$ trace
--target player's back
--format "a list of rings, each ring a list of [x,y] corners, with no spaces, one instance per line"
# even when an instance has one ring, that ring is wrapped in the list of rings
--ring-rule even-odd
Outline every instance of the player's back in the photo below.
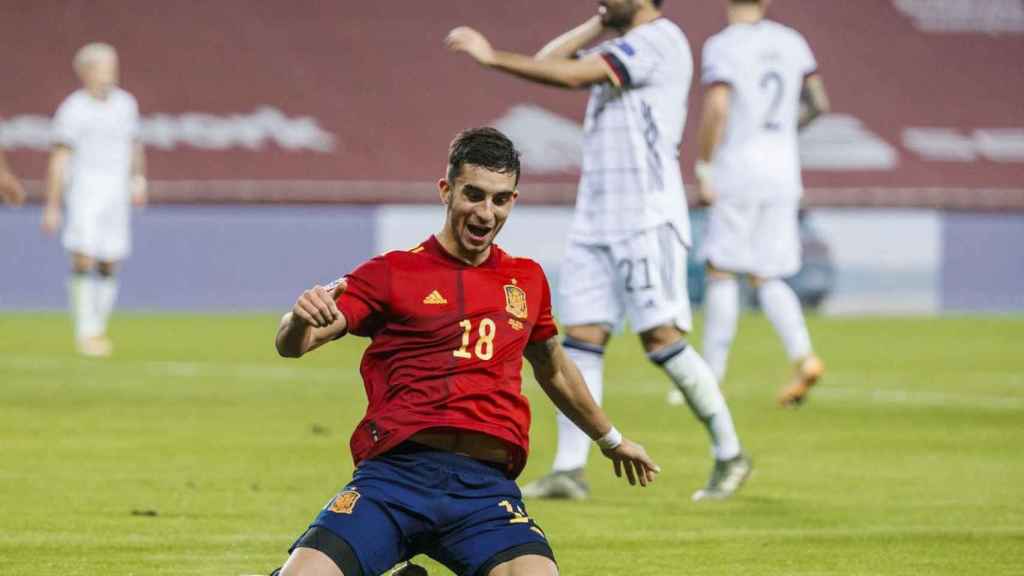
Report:
[[[801,191],[797,130],[799,116],[800,96],[805,78],[816,71],[816,62],[803,36],[793,29],[768,20],[752,24],[733,24],[708,40],[704,46],[702,80],[705,85],[724,83],[731,88],[729,112],[725,134],[715,156],[713,178],[716,190],[723,195],[765,196],[778,194],[799,195]]]
[[[635,28],[623,36],[603,43],[590,52],[601,54],[614,74],[613,80],[592,87],[584,125],[583,165],[572,235],[578,241],[601,243],[621,238],[665,222],[672,222],[685,241],[689,242],[689,227],[678,156],[686,118],[687,99],[693,75],[692,53],[686,36],[678,26],[666,18],[660,18]]]

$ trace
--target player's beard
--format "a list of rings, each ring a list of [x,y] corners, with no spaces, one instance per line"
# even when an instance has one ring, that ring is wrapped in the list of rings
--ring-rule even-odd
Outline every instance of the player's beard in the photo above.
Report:
[[[475,241],[475,234],[469,229],[471,215],[457,215],[449,203],[446,227],[460,254],[455,255],[461,259],[475,260],[477,256],[487,253],[505,221],[495,221],[489,228],[488,232],[482,236],[480,242]]]

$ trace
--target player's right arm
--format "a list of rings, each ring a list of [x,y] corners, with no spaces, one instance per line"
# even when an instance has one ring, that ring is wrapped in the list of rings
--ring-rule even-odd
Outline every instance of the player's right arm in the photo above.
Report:
[[[51,151],[48,167],[46,186],[46,202],[43,213],[42,229],[49,234],[55,232],[61,227],[61,205],[63,189],[67,167],[71,156],[71,148],[64,144],[56,144]]]
[[[291,310],[282,317],[276,337],[275,343],[278,352],[282,357],[298,358],[330,341],[340,338],[347,333],[348,325],[345,315],[338,308],[336,300],[345,289],[346,283],[342,281],[330,289],[318,285],[303,292],[299,297]]]
[[[538,83],[562,88],[575,89],[584,88],[595,84],[615,81],[615,73],[607,62],[598,54],[592,54],[583,58],[576,59],[565,57],[557,57],[537,58],[517,53],[494,50],[487,38],[473,28],[460,27],[451,31],[446,39],[446,44],[450,50],[467,54],[482,66],[508,73]]]
[[[698,137],[698,158],[695,170],[698,184],[698,199],[701,204],[707,206],[712,204],[715,199],[715,194],[710,181],[711,164],[716,150],[721,142],[727,125],[731,98],[731,85],[720,82],[712,84],[706,88],[705,93]]]
[[[829,100],[824,85],[824,83],[819,74],[815,73],[807,76],[804,81],[801,92],[800,99],[800,111],[798,125],[799,129],[803,129],[820,116],[829,112],[830,108]]]
[[[0,200],[7,201],[14,205],[20,205],[24,200],[25,195],[24,190],[17,178],[11,171],[6,161],[5,155],[2,149],[0,149]]]
[[[653,481],[660,469],[648,455],[642,446],[622,437],[611,424],[607,416],[591,395],[578,368],[565,352],[554,335],[546,339],[528,344],[524,351],[524,356],[531,364],[536,380],[553,403],[578,427],[601,445],[602,453],[613,461],[615,473],[620,478],[624,471],[630,484],[635,485],[638,481],[643,487]]]
[[[557,59],[570,59],[575,58],[579,51],[597,40],[605,31],[600,15],[595,15],[583,23],[566,32],[549,42],[533,57],[538,60]]]

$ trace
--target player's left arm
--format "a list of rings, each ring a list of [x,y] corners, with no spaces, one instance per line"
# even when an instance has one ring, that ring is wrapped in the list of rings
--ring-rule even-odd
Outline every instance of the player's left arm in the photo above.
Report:
[[[132,200],[135,205],[140,206],[146,204],[148,200],[148,182],[146,176],[146,160],[144,144],[137,139],[133,144],[133,151],[131,169],[131,182]]]
[[[604,455],[613,461],[616,475],[620,477],[624,471],[631,486],[639,482],[643,487],[653,481],[660,469],[647,454],[642,446],[622,437],[611,424],[607,416],[591,395],[578,368],[565,352],[555,336],[545,340],[528,344],[523,354],[531,364],[536,379],[546,394],[563,413],[591,438],[598,442]]]
[[[19,205],[24,201],[25,195],[23,187],[17,178],[10,169],[7,163],[4,152],[0,148],[0,199],[9,202],[14,205]]]
[[[609,64],[597,53],[578,59],[559,57],[536,58],[523,54],[494,50],[487,38],[471,27],[458,27],[451,31],[446,39],[446,44],[450,50],[467,54],[481,65],[520,77],[535,82],[558,87],[572,89],[584,88],[594,84],[613,81],[614,73]]]
[[[715,196],[710,180],[711,163],[715,152],[721,142],[727,124],[731,99],[731,85],[720,82],[709,85],[705,92],[700,126],[698,136],[698,158],[695,170],[698,182],[698,200],[704,206],[714,203]]]
[[[823,80],[819,74],[813,73],[806,77],[803,84],[800,97],[800,111],[798,123],[798,128],[802,130],[820,116],[829,112],[830,108],[830,103],[825,88]]]

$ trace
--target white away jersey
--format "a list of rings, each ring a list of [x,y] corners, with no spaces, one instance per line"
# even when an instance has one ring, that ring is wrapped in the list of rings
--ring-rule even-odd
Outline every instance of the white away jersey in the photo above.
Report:
[[[734,24],[707,40],[703,51],[702,82],[705,86],[723,82],[732,88],[726,132],[713,158],[712,180],[716,191],[722,196],[739,195],[758,199],[775,194],[798,195],[802,194],[797,135],[801,92],[805,78],[816,71],[817,64],[805,39],[796,30],[771,21],[763,20],[754,24]]]
[[[678,26],[663,17],[633,29],[622,37],[607,41],[587,53],[598,53],[613,71],[613,80],[592,87],[584,124],[582,175],[577,196],[574,223],[569,236],[574,242],[605,243],[615,241],[666,222],[672,223],[686,245],[690,244],[689,220],[678,157],[686,116],[688,94],[693,74],[693,62],[688,40]]]
[[[133,96],[124,90],[114,88],[105,100],[98,100],[84,90],[78,90],[66,98],[56,112],[53,129],[55,142],[68,146],[71,150],[68,198],[69,206],[92,199],[129,200],[129,180],[134,144],[139,132],[139,115],[137,102]]]

